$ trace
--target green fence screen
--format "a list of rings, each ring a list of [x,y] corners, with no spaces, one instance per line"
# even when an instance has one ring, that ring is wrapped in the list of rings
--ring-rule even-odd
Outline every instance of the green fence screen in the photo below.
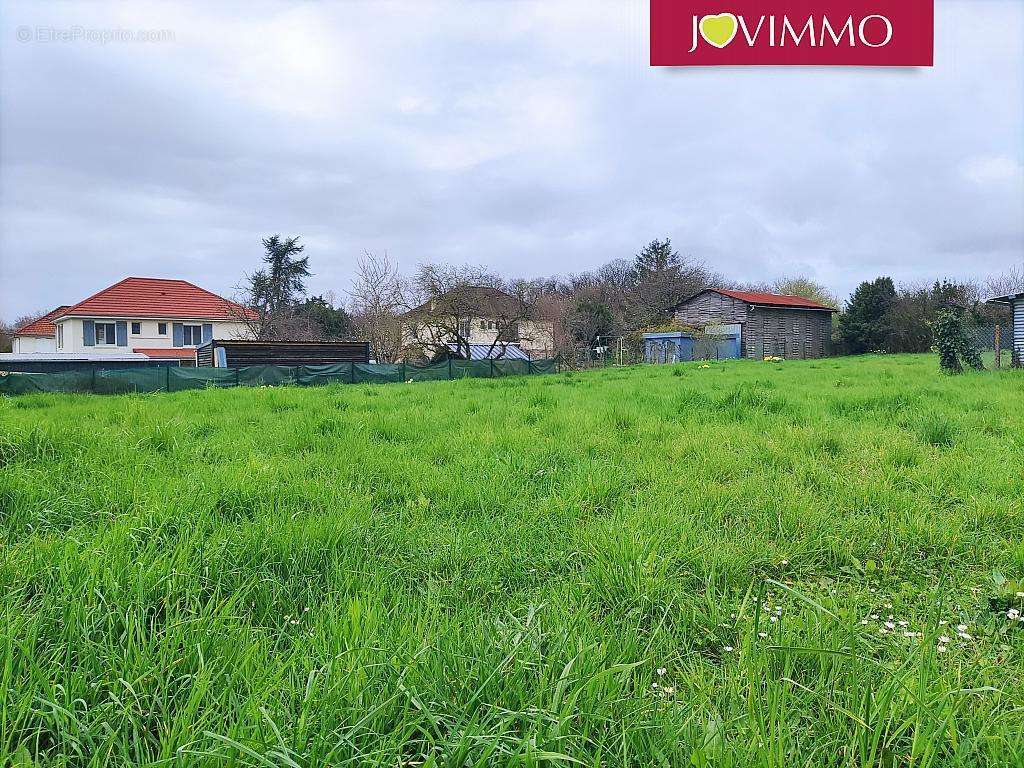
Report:
[[[517,360],[481,360],[475,361],[453,360],[421,366],[403,363],[389,364],[346,363],[314,366],[276,366],[266,365],[237,368],[199,368],[163,367],[45,373],[0,373],[0,395],[16,395],[42,392],[112,394],[147,392],[172,392],[213,387],[297,385],[312,386],[333,383],[388,383],[445,380],[464,378],[487,378],[554,373],[559,370],[560,358],[533,361]]]

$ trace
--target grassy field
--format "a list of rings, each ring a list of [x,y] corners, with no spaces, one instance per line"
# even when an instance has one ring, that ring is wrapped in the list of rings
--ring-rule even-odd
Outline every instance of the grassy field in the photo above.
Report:
[[[636,766],[980,766],[1024,764],[1024,625],[1015,614],[1024,604],[1024,372],[943,377],[933,356],[899,356],[777,363],[730,361],[486,381],[202,391],[122,397],[39,395],[0,400],[0,752],[26,765],[401,766],[537,765]]]

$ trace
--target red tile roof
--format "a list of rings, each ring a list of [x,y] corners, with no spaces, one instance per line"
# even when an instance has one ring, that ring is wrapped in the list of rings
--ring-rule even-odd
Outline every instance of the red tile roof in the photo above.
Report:
[[[143,354],[150,358],[159,359],[185,359],[190,360],[195,358],[195,349],[191,348],[133,348],[133,352]]]
[[[799,296],[721,289],[708,289],[720,294],[753,304],[775,307],[786,307],[838,311],[834,308]]]
[[[37,319],[31,322],[26,324],[15,331],[13,335],[24,336],[54,337],[56,334],[56,328],[52,319],[60,314],[66,309],[68,305],[61,305],[61,306]]]
[[[62,315],[99,317],[209,319],[232,320],[249,311],[235,303],[183,280],[129,277],[109,287],[64,310]]]

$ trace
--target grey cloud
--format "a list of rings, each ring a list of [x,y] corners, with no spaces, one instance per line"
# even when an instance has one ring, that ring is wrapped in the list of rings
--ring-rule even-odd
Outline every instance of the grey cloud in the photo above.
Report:
[[[765,280],[802,271],[842,293],[883,271],[902,281],[996,271],[1020,262],[1024,251],[1024,57],[1019,37],[1024,11],[1018,3],[937,0],[937,64],[933,70],[654,70],[646,66],[646,1],[462,3],[432,2],[89,4],[12,3],[0,20],[0,316],[9,317],[79,298],[128,274],[183,277],[225,293],[258,261],[261,236],[275,232],[304,235],[314,269],[313,290],[343,293],[362,250],[387,250],[407,267],[420,260],[472,261],[521,277],[578,271],[633,253],[652,237],[669,235],[682,251],[737,279]],[[158,43],[17,43],[18,26],[73,25],[174,30],[174,40]]]

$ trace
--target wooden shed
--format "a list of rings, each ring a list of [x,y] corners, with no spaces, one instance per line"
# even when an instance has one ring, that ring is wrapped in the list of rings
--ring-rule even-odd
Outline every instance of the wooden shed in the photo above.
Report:
[[[1009,307],[1012,315],[1012,331],[1006,345],[1011,349],[1011,360],[1014,367],[1024,367],[1024,292],[990,299],[988,303],[1001,304]]]
[[[321,365],[352,362],[369,363],[369,341],[331,341],[323,342],[289,341],[211,340],[196,348],[197,366],[233,368],[255,365],[271,365],[290,366]]]
[[[722,289],[707,289],[682,302],[675,311],[675,318],[680,324],[716,334],[739,332],[740,356],[752,359],[760,359],[771,356],[789,359],[808,359],[828,356],[831,352],[832,316],[836,309],[804,298],[795,296]]]

